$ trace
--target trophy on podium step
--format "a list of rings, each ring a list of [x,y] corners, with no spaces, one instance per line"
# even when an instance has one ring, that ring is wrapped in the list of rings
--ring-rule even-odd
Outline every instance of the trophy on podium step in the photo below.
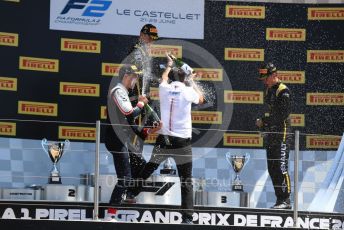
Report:
[[[226,153],[226,159],[228,162],[232,167],[235,173],[235,178],[232,183],[232,190],[235,191],[243,191],[243,185],[241,180],[239,176],[240,172],[242,171],[244,167],[248,162],[250,158],[250,154],[246,153],[244,155],[229,153],[230,152]]]
[[[176,175],[176,169],[174,169],[170,158],[168,158],[165,161],[164,165],[163,163],[163,169],[160,170],[160,174],[163,174]]]
[[[53,167],[51,173],[50,171],[49,184],[61,184],[61,178],[57,166],[58,161],[59,161],[65,152],[69,147],[70,143],[68,139],[63,142],[49,142],[44,138],[41,142],[42,147],[44,151],[46,153],[53,163]]]

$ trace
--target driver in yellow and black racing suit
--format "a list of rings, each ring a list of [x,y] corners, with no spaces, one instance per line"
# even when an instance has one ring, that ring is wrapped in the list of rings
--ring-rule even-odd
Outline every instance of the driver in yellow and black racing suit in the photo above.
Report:
[[[291,108],[291,94],[289,88],[278,79],[277,73],[277,69],[273,63],[264,63],[259,70],[259,78],[265,85],[266,89],[264,101],[269,107],[269,113],[270,114],[256,120],[256,124],[261,130],[265,132],[264,139],[264,144],[267,151],[267,161],[268,171],[272,181],[277,199],[276,204],[271,208],[278,209],[291,209],[290,198],[291,189],[290,178],[288,171],[288,162],[290,146],[290,121],[289,117]]]

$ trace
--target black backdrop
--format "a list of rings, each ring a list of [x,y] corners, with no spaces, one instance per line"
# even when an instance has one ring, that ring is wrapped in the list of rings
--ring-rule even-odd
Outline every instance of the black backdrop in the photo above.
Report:
[[[0,32],[15,33],[19,35],[19,47],[0,45],[0,77],[9,77],[18,79],[17,91],[0,90],[0,119],[13,119],[55,121],[69,121],[93,123],[100,118],[100,107],[106,105],[106,96],[111,77],[101,76],[101,62],[118,63],[126,56],[128,50],[138,39],[134,36],[115,35],[49,30],[49,1],[20,0],[20,3],[0,1]],[[293,94],[293,114],[305,114],[305,127],[297,127],[302,133],[313,134],[321,134],[342,135],[344,124],[344,102],[336,106],[318,106],[306,105],[306,92],[325,93],[342,93],[344,84],[344,63],[307,63],[307,50],[344,50],[344,26],[343,20],[307,20],[307,7],[333,7],[333,5],[278,4],[268,3],[230,3],[236,5],[266,6],[266,16],[264,20],[251,19],[225,18],[226,3],[221,1],[205,1],[205,17],[204,40],[189,40],[209,51],[218,59],[226,72],[233,90],[244,91],[263,91],[262,85],[255,80],[260,62],[254,61],[224,61],[224,47],[253,48],[265,49],[265,60],[273,61],[280,70],[290,70],[305,71],[306,77],[306,84],[288,84]],[[255,131],[255,119],[264,113],[264,104],[233,104],[233,115],[229,126],[225,127],[218,125],[220,129]],[[58,123],[17,122],[16,137],[20,138],[41,139],[45,137],[49,139],[58,139]],[[59,82],[95,83],[100,85],[100,97],[68,96],[59,94]],[[19,69],[19,56],[23,56],[58,59],[60,64],[58,73],[26,70]],[[63,52],[60,47],[61,38],[68,38],[97,40],[101,41],[101,53]],[[26,101],[58,103],[58,113],[56,117],[35,115],[18,114],[18,101]],[[266,28],[299,28],[306,29],[306,42],[267,40],[265,36]],[[214,82],[215,90],[226,90],[220,82]],[[205,110],[221,110],[218,104]],[[206,128],[210,125],[194,124],[196,128]],[[301,147],[305,149],[305,137],[301,136]],[[223,146],[223,142],[219,141],[218,147]],[[227,114],[222,114],[225,121]],[[344,7],[344,5],[336,5],[336,7]],[[217,98],[218,102],[224,98]]]

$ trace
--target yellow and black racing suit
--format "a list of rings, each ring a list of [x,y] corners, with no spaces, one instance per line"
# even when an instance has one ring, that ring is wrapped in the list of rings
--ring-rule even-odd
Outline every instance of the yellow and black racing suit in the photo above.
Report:
[[[269,107],[269,114],[262,118],[264,126],[264,130],[266,133],[264,136],[264,144],[267,151],[267,159],[268,171],[272,181],[277,199],[277,203],[289,200],[291,189],[290,179],[288,171],[288,162],[290,146],[290,118],[289,118],[291,107],[291,95],[290,91],[286,85],[278,81],[278,83],[266,90],[264,100]]]

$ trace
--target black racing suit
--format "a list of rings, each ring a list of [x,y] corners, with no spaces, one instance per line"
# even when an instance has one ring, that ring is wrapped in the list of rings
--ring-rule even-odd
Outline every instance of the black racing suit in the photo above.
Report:
[[[142,109],[137,106],[132,106],[128,96],[128,92],[122,84],[118,83],[114,88],[110,90],[108,97],[107,122],[113,125],[107,125],[106,130],[105,145],[108,151],[113,155],[114,163],[118,181],[112,193],[109,204],[120,204],[124,194],[130,197],[133,197],[137,191],[133,183],[133,179],[139,178],[139,173],[146,163],[141,154],[142,152],[142,144],[147,135],[147,129],[140,126],[137,126],[135,121],[137,117],[142,113]]]
[[[264,99],[266,104],[269,106],[269,115],[262,118],[265,133],[266,132],[264,143],[267,153],[267,161],[268,171],[272,181],[277,199],[277,203],[285,201],[290,197],[291,188],[290,179],[288,171],[288,162],[290,146],[290,118],[289,118],[291,107],[291,96],[290,91],[285,84],[278,82],[277,84],[266,90]]]
[[[147,69],[149,66],[151,57],[149,56],[149,52],[147,47],[148,46],[141,42],[137,42],[129,51],[128,56],[126,61],[128,64],[132,64],[136,66],[139,70],[147,70]]]
[[[149,55],[149,51],[148,50],[147,45],[141,42],[138,42],[133,46],[129,52],[129,54],[126,61],[127,63],[135,65],[139,70],[142,70],[142,78],[139,79],[139,83],[132,91],[128,91],[130,92],[130,96],[137,96],[137,93],[146,95],[149,91],[149,85],[145,85],[150,82],[148,81],[150,80],[152,75],[151,72],[152,63],[152,59]]]
[[[143,71],[143,77],[139,79],[139,88],[135,88],[134,90],[130,91],[130,95],[139,93],[144,95],[149,96],[150,88],[151,86],[158,87],[159,79],[162,74],[160,66],[160,62],[163,62],[159,58],[151,56],[148,46],[144,43],[139,41],[130,49],[129,54],[125,61],[125,63],[131,64],[135,65],[138,69]],[[165,62],[165,59],[162,60]]]
[[[162,75],[158,71],[160,70],[157,58],[151,57],[149,49],[149,45],[146,44],[140,41],[138,41],[129,51],[127,58],[124,61],[124,63],[135,65],[138,69],[142,71],[142,77],[138,78],[138,82],[133,89],[129,90],[129,96],[133,104],[137,104],[137,99],[139,95],[144,95],[149,99],[149,103],[152,108],[156,111],[159,104],[157,101],[150,101],[150,87],[158,87],[158,76]],[[138,120],[140,124],[147,126],[153,126],[153,121],[150,116],[145,116],[145,111],[144,111]],[[143,142],[141,142],[141,147],[143,150]]]
[[[110,204],[117,204],[121,201],[123,194],[125,194],[130,197],[138,194],[139,192],[133,184],[129,186],[126,182],[132,183],[131,179],[135,179],[139,177],[138,173],[139,173],[146,163],[146,162],[142,155],[145,137],[138,128],[143,122],[141,122],[144,115],[144,110],[141,110],[139,114],[132,113],[127,115],[115,102],[115,100],[108,101],[108,106],[112,106],[112,108],[108,108],[108,123],[124,125],[122,126],[108,126],[106,133],[106,148],[112,153],[117,176],[120,179],[113,190],[110,200]],[[144,71],[149,64],[148,59],[149,55],[146,46],[139,42],[128,51],[128,55],[122,63],[135,65],[140,70]],[[131,102],[131,106],[134,108],[138,101],[138,96],[141,95],[142,77],[139,77],[138,82],[134,88],[135,89],[124,90],[126,95],[118,98],[118,101],[127,100]],[[109,111],[113,114],[110,121]],[[128,104],[126,104],[128,112],[130,109]],[[113,91],[110,96],[112,97],[115,95]]]

